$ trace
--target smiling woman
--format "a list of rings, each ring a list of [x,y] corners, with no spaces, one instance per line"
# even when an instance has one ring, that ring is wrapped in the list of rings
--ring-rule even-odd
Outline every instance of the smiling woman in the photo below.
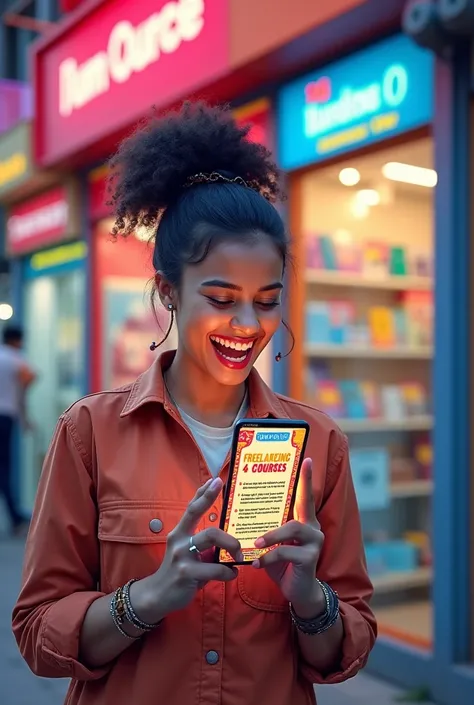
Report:
[[[265,147],[248,141],[246,129],[237,126],[228,110],[188,103],[181,111],[149,122],[123,143],[112,163],[111,192],[116,217],[114,233],[126,237],[139,228],[150,229],[154,240],[154,302],[158,297],[178,327],[178,350],[163,354],[134,384],[81,399],[61,416],[43,469],[27,547],[24,580],[13,618],[14,632],[23,655],[34,672],[45,677],[72,677],[67,705],[213,705],[307,705],[315,702],[313,683],[335,683],[351,677],[364,666],[375,640],[376,624],[368,604],[373,590],[365,567],[358,510],[349,466],[347,440],[337,426],[318,410],[271,392],[253,367],[282,322],[281,301],[289,244],[282,219],[272,203],[278,195],[278,173]],[[311,429],[291,520],[258,538],[254,546],[271,548],[258,562],[237,568],[214,562],[217,547],[241,562],[241,545],[235,537],[218,528],[235,424],[242,417],[304,420]],[[285,474],[287,462],[278,454],[253,458],[252,472]]]

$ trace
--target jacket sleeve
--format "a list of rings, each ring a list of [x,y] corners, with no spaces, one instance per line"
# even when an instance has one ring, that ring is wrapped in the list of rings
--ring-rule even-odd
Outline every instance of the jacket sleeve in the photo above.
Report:
[[[53,678],[67,677],[82,680],[98,679],[107,672],[108,667],[92,670],[81,663],[79,657],[79,640],[82,623],[89,606],[104,593],[98,591],[100,560],[97,533],[97,512],[91,460],[72,420],[66,413],[59,420],[46,458],[40,480],[26,547],[21,589],[13,614],[13,631],[23,658],[36,675]]]
[[[342,682],[352,677],[365,666],[377,636],[377,627],[375,618],[369,606],[373,591],[373,587],[367,572],[359,512],[350,467],[347,439],[341,435],[342,440],[327,473],[325,497],[317,517],[325,538],[316,575],[331,586],[338,594],[344,634],[340,667],[337,671],[323,676],[306,663],[301,664],[304,677],[316,684],[332,684]]]

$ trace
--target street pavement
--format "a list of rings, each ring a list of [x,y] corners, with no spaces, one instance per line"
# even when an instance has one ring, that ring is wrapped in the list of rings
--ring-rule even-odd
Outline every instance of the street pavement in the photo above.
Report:
[[[19,540],[6,539],[0,535],[0,570],[2,589],[2,598],[0,602],[0,681],[1,685],[0,698],[2,705],[63,705],[68,682],[64,680],[53,680],[38,678],[33,675],[23,661],[17,649],[16,643],[11,632],[11,611],[18,592],[23,554],[23,543]],[[401,694],[399,690],[370,677],[365,674],[361,674],[341,685],[317,687],[318,705],[394,705]]]

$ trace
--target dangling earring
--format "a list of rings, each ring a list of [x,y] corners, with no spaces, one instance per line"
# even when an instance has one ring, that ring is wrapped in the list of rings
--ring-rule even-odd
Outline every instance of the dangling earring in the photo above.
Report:
[[[154,351],[166,341],[170,334],[173,326],[174,320],[174,305],[170,302],[167,307],[171,314],[171,319],[170,324],[166,333],[163,339],[157,344],[154,340],[152,343],[149,350]]]
[[[293,334],[291,330],[285,321],[282,321],[283,326],[284,326],[291,338],[291,346],[288,352],[283,356],[281,352],[278,352],[276,356],[275,355],[275,360],[277,363],[281,361],[283,357],[286,357],[293,351],[295,344],[295,340]]]

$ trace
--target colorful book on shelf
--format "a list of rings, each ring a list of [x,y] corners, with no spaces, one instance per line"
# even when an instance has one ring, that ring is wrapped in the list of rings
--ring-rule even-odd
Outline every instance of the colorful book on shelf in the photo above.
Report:
[[[432,345],[433,328],[433,295],[431,291],[409,291],[401,293],[401,300],[406,311],[407,323],[407,336],[408,344],[414,346],[428,346]]]
[[[376,347],[381,348],[392,348],[396,346],[397,337],[395,321],[393,309],[385,306],[374,306],[369,308],[368,313],[368,318],[371,335],[372,344]]]
[[[309,234],[305,237],[306,251],[306,268],[321,270],[324,266],[320,242],[319,235],[315,234]]]
[[[342,396],[337,381],[329,379],[324,380],[319,380],[316,385],[316,389],[315,398],[317,407],[329,415],[335,418],[344,418],[344,406]]]
[[[432,478],[433,450],[433,446],[429,434],[425,433],[426,434],[418,434],[414,441],[413,450],[413,455],[417,466],[418,476],[422,479],[428,480]]]
[[[370,278],[385,278],[389,273],[389,246],[383,242],[368,241],[365,244],[363,252],[363,271],[364,275]]]
[[[421,383],[415,381],[413,382],[406,382],[401,384],[400,387],[402,397],[406,413],[409,416],[416,416],[426,413],[426,393],[425,389]]]
[[[321,251],[321,255],[324,269],[334,271],[338,269],[337,262],[335,245],[333,240],[331,236],[325,235],[321,235],[319,238],[319,244]]]
[[[349,273],[359,273],[362,269],[362,250],[360,246],[349,233],[345,233],[343,238],[338,238],[336,234],[334,239],[336,256],[337,268],[339,271]]]
[[[381,409],[379,387],[375,382],[367,381],[363,381],[360,383],[361,391],[363,397],[367,415],[368,418],[373,419],[378,419],[381,415]]]
[[[325,301],[309,301],[306,307],[306,339],[309,344],[316,344],[327,345],[332,342],[330,304]]]
[[[339,386],[341,391],[346,417],[352,419],[366,419],[368,416],[365,400],[361,384],[358,380],[339,380]]]
[[[348,300],[346,301],[333,301],[329,302],[330,321],[331,331],[331,342],[336,345],[340,345],[347,344],[350,339],[350,330],[354,323],[355,319],[355,305],[353,301]]]
[[[406,417],[406,412],[403,398],[400,387],[395,384],[387,384],[381,386],[381,404],[383,412],[383,417],[391,421],[403,421]]]
[[[395,307],[393,310],[393,316],[396,344],[398,346],[403,346],[407,344],[408,335],[407,334],[407,321],[406,312],[404,308],[400,307]]]
[[[390,248],[390,262],[389,271],[392,276],[406,276],[407,272],[407,260],[406,251],[404,247],[400,246],[394,246]]]
[[[361,511],[374,511],[386,509],[390,506],[390,459],[386,448],[374,448],[372,449],[354,449],[350,451],[350,457],[351,469],[358,506]]]

